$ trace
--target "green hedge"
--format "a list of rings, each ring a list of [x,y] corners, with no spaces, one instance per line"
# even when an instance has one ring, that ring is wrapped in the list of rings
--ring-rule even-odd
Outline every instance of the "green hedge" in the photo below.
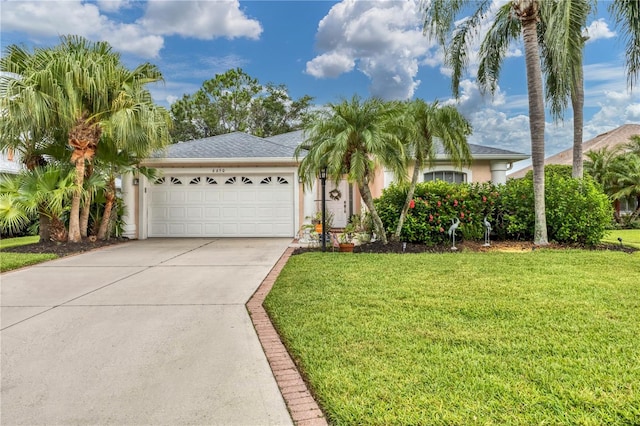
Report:
[[[534,227],[533,192],[532,174],[520,179],[510,179],[506,185],[480,184],[451,184],[441,181],[421,183],[416,187],[413,208],[410,209],[402,231],[401,240],[409,242],[432,244],[441,244],[448,241],[447,230],[457,216],[461,223],[457,234],[465,239],[482,240],[484,231],[482,222],[485,215],[492,224],[494,239],[532,240]],[[611,220],[612,214],[610,202],[590,177],[579,180],[571,178],[571,170],[564,167],[548,166],[545,173],[548,235],[550,241],[593,245],[599,242]],[[387,231],[392,234],[395,230],[408,188],[407,184],[389,186],[375,204]]]

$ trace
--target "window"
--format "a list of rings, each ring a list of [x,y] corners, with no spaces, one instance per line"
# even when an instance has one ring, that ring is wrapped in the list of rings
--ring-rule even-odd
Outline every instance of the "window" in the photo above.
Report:
[[[464,183],[467,181],[467,177],[466,173],[455,171],[435,171],[431,172],[424,173],[423,177],[425,182],[429,181],[442,180],[451,183]]]
[[[279,177],[278,175],[277,180],[278,184],[288,184],[287,178],[286,180],[284,177]]]
[[[235,176],[233,177],[228,178],[225,182],[225,184],[234,184],[236,182],[236,178]]]
[[[176,177],[171,177],[170,180],[171,184],[177,185],[181,185],[182,184],[181,180]]]
[[[270,184],[272,180],[272,178],[270,177],[265,177],[265,178],[261,180],[260,184]]]
[[[189,184],[192,185],[196,185],[200,183],[201,179],[200,177],[196,177],[192,179]]]
[[[213,185],[217,184],[217,182],[214,178],[210,177],[206,177],[206,183],[209,185]]]
[[[159,178],[153,183],[156,185],[161,185],[165,183],[165,178],[163,177]]]
[[[241,178],[243,183],[246,184],[253,184],[253,182],[248,177],[242,176],[242,178]]]

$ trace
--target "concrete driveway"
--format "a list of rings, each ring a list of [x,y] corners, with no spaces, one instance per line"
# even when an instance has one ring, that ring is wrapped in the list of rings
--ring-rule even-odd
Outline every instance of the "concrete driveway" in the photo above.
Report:
[[[244,305],[290,243],[291,239],[152,239],[132,242],[3,274],[1,278],[1,424],[197,424],[246,425],[291,424],[291,420]]]

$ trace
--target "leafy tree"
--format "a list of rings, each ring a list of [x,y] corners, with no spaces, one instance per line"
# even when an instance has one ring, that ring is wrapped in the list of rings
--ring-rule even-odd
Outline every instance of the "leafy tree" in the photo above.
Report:
[[[403,106],[396,102],[384,102],[379,99],[362,100],[355,95],[351,100],[345,100],[336,104],[328,104],[327,109],[318,114],[305,127],[306,141],[296,149],[296,158],[304,157],[299,164],[299,175],[305,184],[310,185],[316,180],[319,170],[326,168],[328,177],[337,183],[346,176],[349,182],[356,183],[363,201],[370,212],[376,233],[383,243],[387,243],[386,232],[373,202],[370,186],[374,179],[376,169],[380,164],[392,171],[399,178],[404,178],[406,174],[406,165],[403,145],[399,138]]]
[[[85,166],[93,160],[100,141],[103,135],[110,137],[125,149],[124,143],[135,143],[150,150],[166,144],[169,139],[169,115],[164,109],[155,105],[144,85],[161,80],[162,76],[156,67],[146,62],[131,71],[122,65],[119,54],[114,53],[107,42],[91,42],[79,36],[64,36],[58,46],[48,49],[36,48],[33,53],[15,45],[8,46],[4,57],[0,59],[0,108],[5,111],[3,128],[11,128],[13,137],[26,134],[34,128],[57,129],[67,133],[67,142],[72,151],[71,161],[75,166],[76,191],[72,200],[69,223],[69,242],[81,241],[80,212],[83,184],[85,177]]]
[[[290,98],[286,86],[273,84],[261,85],[258,80],[248,75],[241,68],[228,71],[204,82],[202,88],[192,95],[185,94],[182,98],[172,104],[171,109],[174,125],[172,132],[173,142],[197,139],[237,131],[247,132],[265,137],[287,132],[300,127],[313,98],[306,95],[296,100]]]
[[[407,104],[406,114],[404,118],[405,122],[402,127],[404,131],[403,138],[405,142],[405,151],[408,163],[413,163],[413,171],[405,202],[400,215],[395,233],[395,238],[400,238],[404,222],[412,200],[419,176],[420,170],[434,163],[436,155],[436,145],[438,141],[453,164],[459,167],[470,164],[471,160],[471,155],[467,141],[467,136],[471,134],[471,125],[454,106],[439,106],[437,102],[428,104],[419,98]]]

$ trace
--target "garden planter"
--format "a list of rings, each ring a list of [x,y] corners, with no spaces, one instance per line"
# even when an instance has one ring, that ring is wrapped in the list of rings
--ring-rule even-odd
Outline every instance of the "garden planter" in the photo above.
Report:
[[[339,243],[339,252],[353,252],[354,247],[354,243]]]

